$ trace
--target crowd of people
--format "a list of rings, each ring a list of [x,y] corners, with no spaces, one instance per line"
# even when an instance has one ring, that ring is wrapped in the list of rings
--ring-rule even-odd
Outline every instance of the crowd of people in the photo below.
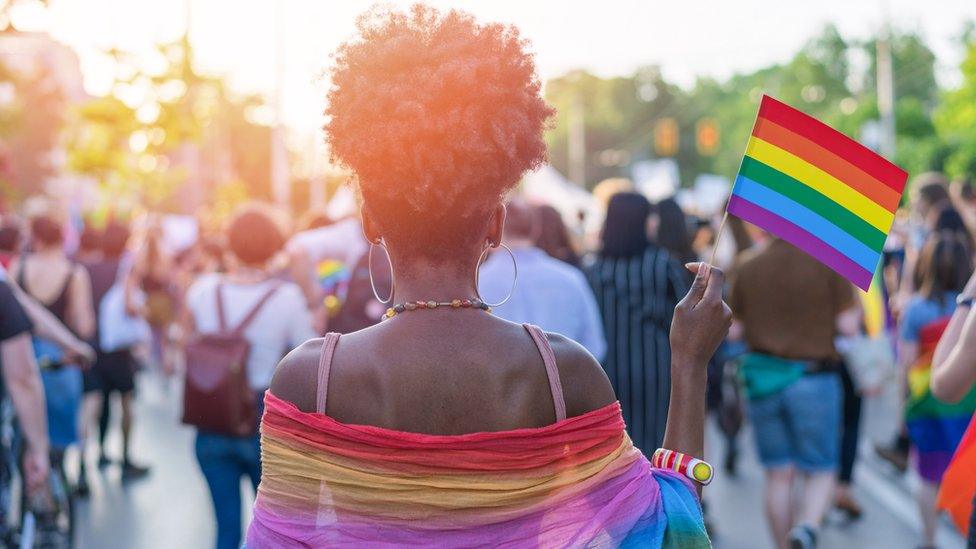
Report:
[[[291,232],[273,206],[248,203],[212,234],[201,233],[176,248],[166,231],[165,216],[147,214],[135,219],[77,222],[61,214],[51,200],[33,200],[23,215],[10,212],[3,216],[4,366],[38,377],[31,393],[12,392],[24,439],[62,467],[68,447],[77,447],[78,465],[72,487],[76,497],[89,497],[88,476],[114,463],[104,446],[111,400],[117,394],[122,430],[121,478],[126,482],[150,475],[150,468],[133,458],[130,441],[135,422],[133,401],[139,372],[152,376],[186,376],[188,385],[199,375],[186,348],[202,334],[239,331],[249,346],[245,367],[247,387],[259,409],[279,361],[288,351],[326,332],[351,333],[379,322],[387,310],[373,290],[389,295],[395,279],[386,258],[371,253],[358,215],[332,220],[320,214],[309,214]],[[552,206],[518,198],[509,202],[503,241],[512,253],[494,252],[481,257],[479,293],[488,301],[512,294],[493,313],[512,322],[533,324],[576,341],[606,366],[636,445],[649,453],[663,441],[670,388],[669,327],[673,311],[694,277],[655,240],[654,227],[667,232],[652,204],[636,192],[623,192],[611,197],[600,249],[590,254]],[[240,479],[248,478],[256,489],[262,475],[258,432],[242,436],[199,429],[193,451],[212,495],[217,525],[217,547],[238,547],[242,538]],[[25,408],[30,401],[44,409],[32,413]]]
[[[89,497],[90,461],[103,468],[118,462],[124,483],[151,475],[152,456],[137,456],[132,443],[139,374],[183,379],[183,422],[196,428],[193,452],[213,500],[217,549],[238,548],[242,540],[242,478],[259,494],[247,546],[311,545],[389,539],[407,543],[678,543],[678,547],[708,545],[696,484],[664,470],[701,459],[705,396],[725,439],[723,474],[736,474],[741,423],[748,417],[765,477],[764,505],[771,538],[779,548],[815,546],[827,512],[834,506],[856,521],[863,511],[851,492],[863,400],[890,390],[901,398],[905,421],[894,440],[877,448],[878,455],[917,476],[922,547],[935,546],[938,487],[976,407],[976,317],[969,313],[976,295],[974,186],[929,173],[919,176],[890,236],[873,292],[860,293],[846,280],[788,243],[733,218],[723,241],[718,216],[685,211],[673,197],[653,203],[622,178],[597,185],[605,216],[599,236],[584,234],[581,215],[518,196],[517,180],[545,156],[541,133],[549,112],[520,39],[456,13],[419,10],[361,24],[363,39],[343,47],[334,70],[327,131],[336,160],[357,174],[363,210],[334,220],[315,210],[293,224],[269,204],[244,204],[217,228],[211,223],[153,213],[94,219],[66,215],[55,200],[33,199],[0,219],[0,372],[16,417],[16,437],[2,445],[4,463],[15,463],[29,491],[43,491],[51,468],[63,472],[65,456],[78,456],[75,497]],[[463,117],[453,110],[463,93],[376,119],[372,105],[440,93],[431,66],[458,87],[485,96],[465,99]],[[115,397],[121,414],[122,455],[109,456],[104,442]],[[392,43],[426,52],[423,63],[389,61]],[[500,71],[498,87],[485,87],[469,66]],[[539,503],[558,492],[564,507],[545,518]],[[477,119],[491,112],[495,124],[488,131]],[[431,518],[427,528],[409,526],[420,517]],[[454,134],[466,140],[411,137]],[[662,469],[659,456],[681,456]]]
[[[121,477],[127,481],[150,474],[130,453],[137,372],[195,378],[184,347],[200,334],[238,331],[248,345],[245,382],[260,415],[263,394],[271,385],[277,363],[289,350],[328,332],[351,333],[380,322],[388,310],[380,299],[399,291],[388,257],[371,253],[358,215],[332,220],[315,212],[290,231],[276,210],[268,205],[248,204],[227,221],[223,230],[199,235],[178,249],[170,243],[162,216],[147,215],[136,221],[74,224],[50,208],[3,219],[4,377],[28,452],[27,481],[47,468],[47,459],[64,461],[66,448],[77,444],[80,467],[72,485],[78,498],[88,496],[89,457],[102,468],[112,464],[104,445],[111,396],[118,395],[122,430]],[[935,544],[937,486],[976,407],[976,391],[961,393],[956,382],[945,405],[926,388],[934,351],[946,326],[961,342],[966,309],[973,295],[973,238],[968,228],[976,211],[960,189],[929,173],[916,182],[910,212],[892,233],[881,277],[887,326],[873,335],[898,348],[891,361],[877,359],[874,387],[845,360],[856,342],[866,337],[866,301],[848,282],[790,245],[732,220],[734,252],[718,255],[731,277],[726,293],[736,318],[729,336],[710,362],[709,405],[726,435],[724,472],[736,473],[737,434],[744,415],[750,419],[766,478],[765,504],[772,536],[781,547],[795,538],[811,546],[831,505],[855,519],[863,512],[851,493],[862,398],[880,395],[884,384],[897,386],[906,410],[902,434],[877,452],[903,471],[910,461],[921,481],[917,492],[925,545]],[[714,221],[685,214],[673,199],[654,204],[615,180],[598,246],[591,249],[551,206],[517,197],[508,201],[502,248],[478,258],[479,295],[499,318],[535,325],[580,343],[602,365],[620,403],[631,439],[648,455],[664,441],[671,390],[671,317],[695,276],[682,265],[710,257],[716,234]],[[256,430],[242,436],[199,429],[194,454],[213,497],[218,547],[238,547],[242,536],[240,479],[248,478],[256,490],[261,477],[261,448]],[[804,479],[802,491],[793,486],[798,476]]]

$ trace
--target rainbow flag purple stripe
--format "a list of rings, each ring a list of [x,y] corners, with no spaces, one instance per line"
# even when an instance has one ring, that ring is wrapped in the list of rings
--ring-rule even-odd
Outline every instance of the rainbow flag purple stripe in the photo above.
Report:
[[[773,233],[801,249],[867,291],[876,270],[907,179],[907,173],[870,150],[817,120],[768,96],[763,96],[758,115],[729,201],[728,212]]]

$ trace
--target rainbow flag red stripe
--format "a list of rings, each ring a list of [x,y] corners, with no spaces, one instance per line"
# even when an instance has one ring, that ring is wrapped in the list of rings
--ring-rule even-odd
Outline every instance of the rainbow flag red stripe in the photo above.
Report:
[[[805,251],[866,291],[870,286],[907,179],[906,172],[860,144],[808,115],[764,94],[753,131],[729,201],[728,212],[771,232]]]

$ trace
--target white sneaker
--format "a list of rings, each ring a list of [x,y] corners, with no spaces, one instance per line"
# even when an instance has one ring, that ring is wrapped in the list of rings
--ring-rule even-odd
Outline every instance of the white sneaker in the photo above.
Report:
[[[799,524],[791,530],[788,537],[789,545],[791,549],[812,549],[816,547],[817,531],[811,526],[807,524]]]

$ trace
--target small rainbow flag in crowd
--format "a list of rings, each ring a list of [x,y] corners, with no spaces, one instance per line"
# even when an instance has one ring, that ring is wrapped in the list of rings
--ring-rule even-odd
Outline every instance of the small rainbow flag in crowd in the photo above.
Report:
[[[973,503],[976,492],[976,475],[971,474],[976,468],[976,417],[974,417],[957,449],[947,470],[943,476],[940,485],[936,506],[940,509],[946,510],[961,534],[966,535],[970,528],[970,521],[973,514]]]
[[[860,294],[862,306],[864,310],[864,316],[863,320],[866,334],[872,338],[878,337],[889,333],[893,333],[894,323],[888,303],[888,294],[880,268],[876,273],[868,290]]]
[[[325,293],[324,304],[328,312],[333,315],[338,312],[342,302],[345,298],[350,276],[349,270],[343,262],[332,259],[325,259],[318,263],[316,267],[316,278],[320,287]]]
[[[349,275],[348,270],[343,262],[332,259],[325,259],[317,264],[316,269],[316,278],[321,288],[328,293],[337,293],[344,283],[348,281]]]
[[[728,212],[760,227],[795,245],[866,291],[870,286],[907,179],[906,172],[860,144],[817,120],[764,94],[753,130],[729,201]]]

